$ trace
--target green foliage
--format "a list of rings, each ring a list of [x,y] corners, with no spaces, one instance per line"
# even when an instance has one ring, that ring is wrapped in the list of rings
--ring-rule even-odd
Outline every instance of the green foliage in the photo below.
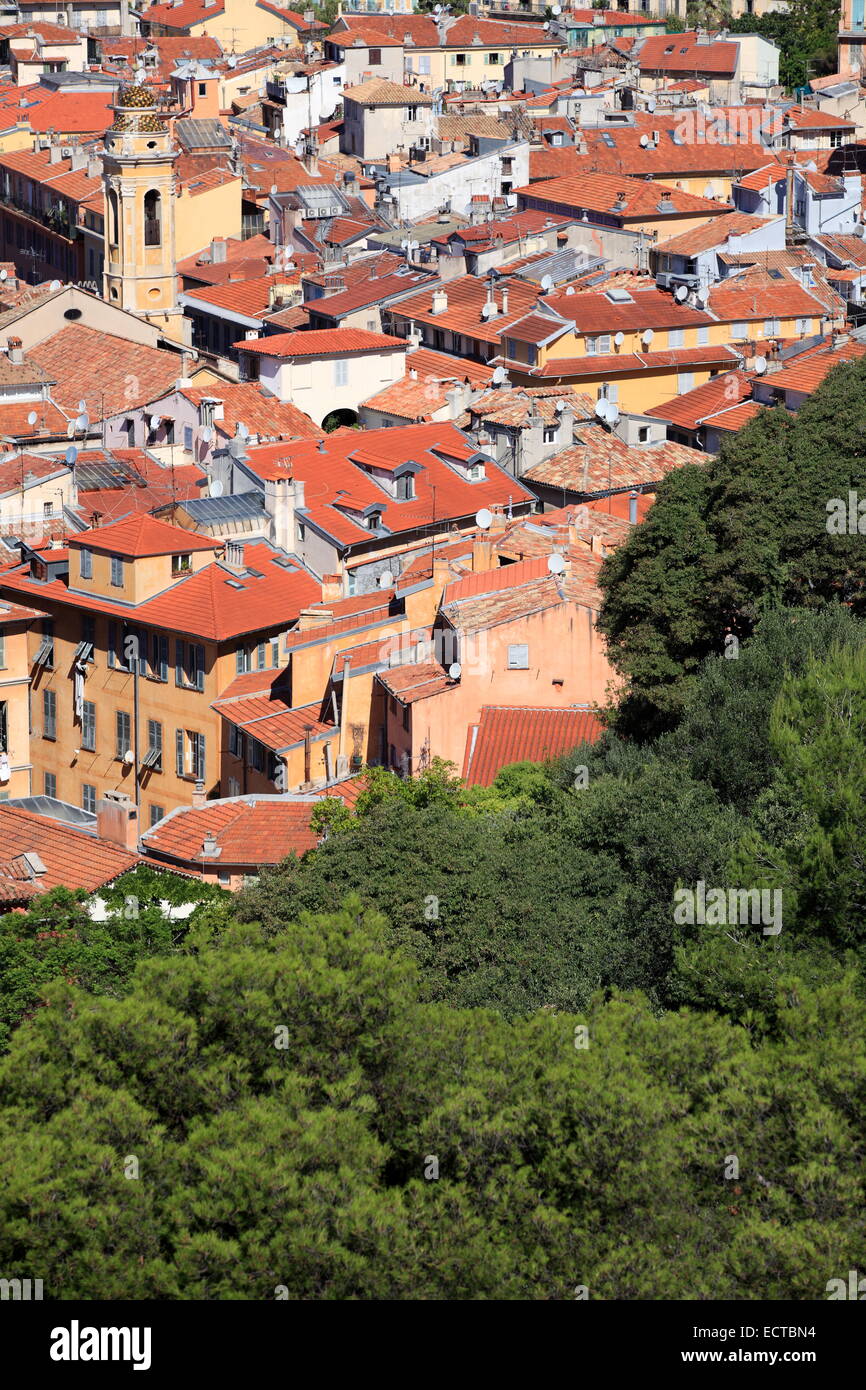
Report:
[[[762,16],[744,15],[726,24],[731,33],[756,33],[774,43],[780,50],[780,83],[790,91],[808,84],[812,78],[837,71],[837,36],[840,8],[839,0],[788,0],[784,12],[768,13]]]
[[[44,1269],[47,1296],[58,1298],[299,1299],[572,1299],[581,1284],[593,1299],[822,1298],[828,1281],[855,1264],[862,1247],[866,1055],[859,1002],[844,983],[811,991],[792,979],[781,984],[777,1038],[753,1042],[744,1027],[686,1012],[656,1018],[639,995],[594,1003],[585,1018],[546,1014],[513,1024],[487,1013],[418,1002],[414,971],[387,948],[384,923],[351,902],[337,915],[306,917],[270,936],[250,927],[234,928],[204,956],[158,958],[142,966],[127,997],[95,999],[71,984],[55,984],[50,1005],[18,1033],[0,1072],[0,1259],[6,1278]]]
[[[704,657],[724,651],[726,637],[748,638],[767,605],[780,604],[817,610],[837,600],[862,613],[866,568],[860,535],[833,536],[827,532],[828,503],[858,487],[862,471],[863,421],[866,416],[866,363],[838,367],[792,419],[782,408],[761,412],[704,464],[675,470],[662,484],[648,519],[606,561],[600,578],[605,595],[599,626],[609,641],[609,655],[625,686],[612,722],[620,732],[645,739],[677,725]]]
[[[193,879],[142,866],[119,879],[101,894],[108,914],[105,921],[92,920],[87,910],[87,895],[58,888],[36,898],[28,911],[0,916],[0,1050],[6,1047],[14,1027],[44,1005],[48,985],[59,978],[70,981],[93,993],[119,997],[127,991],[137,963],[151,956],[168,954],[180,949],[193,925],[199,926],[200,907],[187,918],[172,921],[161,909],[158,902],[215,904],[227,897],[223,891]]]

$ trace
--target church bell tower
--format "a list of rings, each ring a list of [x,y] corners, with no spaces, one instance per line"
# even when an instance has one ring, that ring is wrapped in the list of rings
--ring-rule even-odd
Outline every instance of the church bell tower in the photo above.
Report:
[[[175,250],[175,155],[168,129],[158,113],[154,92],[141,84],[121,87],[114,105],[115,119],[104,138],[103,171],[106,249],[103,296],[109,303],[147,319],[174,340],[183,341],[183,311],[177,306]]]

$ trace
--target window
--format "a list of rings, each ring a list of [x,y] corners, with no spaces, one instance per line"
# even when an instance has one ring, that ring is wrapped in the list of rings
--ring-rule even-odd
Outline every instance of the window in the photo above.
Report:
[[[56,694],[54,690],[45,689],[43,693],[43,738],[54,740],[56,736]]]
[[[131,747],[131,718],[129,713],[125,711],[116,711],[116,757],[122,760]]]
[[[0,701],[0,752],[8,752],[8,703],[5,701]]]
[[[768,337],[778,335],[780,331],[779,320],[775,318],[764,320],[763,330],[764,336]]]
[[[245,741],[243,732],[233,725],[229,725],[229,752],[233,756],[243,760],[244,752],[244,743]]]
[[[261,670],[266,669],[267,659],[267,644],[263,641],[258,644],[256,650],[256,669]]]
[[[96,811],[96,787],[91,784],[84,783],[82,786],[82,793],[81,804],[84,811],[94,815]]]
[[[280,665],[279,656],[279,637],[272,637],[270,640],[270,647],[271,657],[270,664],[272,668],[276,668]]]
[[[611,349],[611,340],[609,334],[586,338],[586,350],[589,355],[608,354]]]
[[[243,674],[249,672],[252,668],[250,654],[247,649],[239,647],[236,651],[236,674]]]
[[[54,505],[52,501],[47,501],[43,503],[43,518],[51,518],[54,514]]]
[[[737,322],[732,325],[731,333],[734,340],[743,340],[748,338],[748,326],[746,322]]]
[[[404,730],[409,731],[410,727],[410,707],[408,704],[403,706],[402,719]]]
[[[265,767],[265,750],[262,744],[253,738],[249,738],[248,743],[247,764],[252,770],[263,772]]]
[[[463,53],[459,53],[452,56],[452,65],[463,66],[467,66],[467,54]]]
[[[119,227],[118,200],[116,192],[112,188],[108,195],[108,203],[109,215],[108,219],[109,229],[109,246],[115,249],[118,245],[118,231]]]
[[[809,328],[810,320],[806,318],[800,318],[796,320],[796,330],[798,334],[804,335],[808,334]]]
[[[193,431],[192,426],[184,426],[183,434],[184,438],[183,443],[184,450],[188,452],[192,452],[193,442]]]
[[[161,196],[156,190],[149,190],[144,196],[144,246],[161,246]]]
[[[341,358],[334,361],[334,385],[339,387],[348,385],[348,359]]]
[[[492,52],[487,54],[486,59],[487,64],[493,66],[501,65],[501,55],[497,52]]]
[[[124,563],[121,557],[115,556],[110,556],[110,582],[113,587],[124,587]]]
[[[709,330],[708,326],[700,326],[697,330],[697,346],[707,346],[709,343]]]
[[[690,391],[694,388],[694,374],[691,372],[680,372],[677,377],[677,384],[678,394],[683,394]]]
[[[205,653],[202,645],[176,640],[176,685],[201,691],[204,689],[204,669]]]
[[[368,516],[366,520],[367,529],[374,531],[378,529],[381,523],[381,512],[377,511],[373,511]]]
[[[377,66],[381,65],[382,60],[380,48],[370,48],[368,51],[368,60],[370,66]]]
[[[152,679],[164,682],[168,680],[168,638],[154,633],[151,644],[151,659],[149,675]]]
[[[5,648],[5,633],[0,629],[0,669],[5,668],[6,667]]]
[[[667,344],[668,348],[680,348],[684,346],[684,329],[674,329],[668,331],[667,340]]]
[[[203,780],[205,776],[206,756],[205,736],[193,731],[176,729],[176,772],[179,777],[191,777],[196,780]]]
[[[163,734],[161,722],[151,719],[147,720],[147,750],[144,760],[144,765],[156,771],[162,772]]]
[[[44,619],[42,623],[42,639],[34,657],[34,665],[44,667],[47,671],[54,668],[54,630],[53,619]]]
[[[843,144],[844,136],[841,131],[829,131],[830,148],[835,148],[839,147]]]
[[[172,575],[176,576],[190,573],[192,568],[191,563],[191,553],[172,554]]]
[[[407,122],[416,122],[418,119],[418,106],[409,106],[407,109]]]
[[[543,430],[543,442],[546,444],[555,443],[557,439],[558,429],[556,426],[545,426]]]
[[[96,751],[96,706],[94,702],[85,700],[82,704],[81,721],[81,738],[82,748],[89,751]]]
[[[508,646],[507,665],[508,669],[512,670],[523,669],[529,669],[528,644],[513,644]]]
[[[412,474],[405,474],[396,479],[396,498],[399,500],[412,500],[415,496],[415,491],[414,478]]]
[[[205,97],[207,94],[207,86],[205,82],[198,82],[198,95],[201,97]]]
[[[163,807],[155,804],[151,803],[149,809],[149,824],[152,829],[160,820],[164,818],[165,812]]]
[[[51,798],[56,798],[57,792],[56,774],[46,772],[44,775],[44,795]]]

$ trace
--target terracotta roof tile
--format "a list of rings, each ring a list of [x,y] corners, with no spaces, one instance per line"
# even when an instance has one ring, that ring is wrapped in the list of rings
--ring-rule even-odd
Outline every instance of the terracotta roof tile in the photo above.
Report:
[[[107,840],[95,837],[78,828],[33,813],[20,807],[0,802],[0,836],[5,870],[9,869],[10,862],[26,852],[35,852],[46,866],[46,872],[35,880],[36,892],[45,892],[57,886],[94,892],[141,862],[140,857]]]
[[[193,532],[170,524],[144,513],[137,514],[112,524],[89,529],[70,539],[70,544],[83,546],[98,551],[105,551],[132,558],[195,551],[213,551],[222,546],[223,542],[198,536]]]
[[[583,742],[596,742],[602,733],[602,724],[592,712],[579,708],[551,709],[524,706],[514,707],[484,706],[478,724],[470,726],[467,733],[467,744],[462,776],[467,785],[490,786],[504,766],[521,761],[545,762],[573,749]]]
[[[145,404],[171,387],[181,374],[182,360],[172,352],[135,343],[81,324],[70,324],[31,348],[27,356],[56,377],[55,398],[62,408],[77,416],[77,403],[82,398],[86,399],[92,421]],[[137,389],[130,392],[134,382]]]
[[[260,797],[250,796],[210,802],[199,808],[179,808],[142,835],[142,846],[147,854],[199,867],[226,868],[278,863],[293,853],[300,855],[317,845],[317,838],[309,826],[316,802],[280,796]],[[218,854],[209,856],[202,854],[206,835],[213,836]]]
[[[323,357],[350,352],[381,352],[387,350],[407,350],[406,340],[389,335],[353,328],[320,329],[270,335],[254,339],[242,340],[234,345],[244,351],[282,358],[307,357]]]

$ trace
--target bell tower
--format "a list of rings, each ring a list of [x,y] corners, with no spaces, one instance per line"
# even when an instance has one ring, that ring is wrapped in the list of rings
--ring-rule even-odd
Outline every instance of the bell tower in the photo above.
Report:
[[[104,136],[103,170],[106,242],[104,297],[109,303],[147,319],[176,341],[183,341],[183,313],[176,303],[175,231],[175,155],[168,129],[157,111],[155,94],[142,84],[121,87],[113,107],[115,120]]]

